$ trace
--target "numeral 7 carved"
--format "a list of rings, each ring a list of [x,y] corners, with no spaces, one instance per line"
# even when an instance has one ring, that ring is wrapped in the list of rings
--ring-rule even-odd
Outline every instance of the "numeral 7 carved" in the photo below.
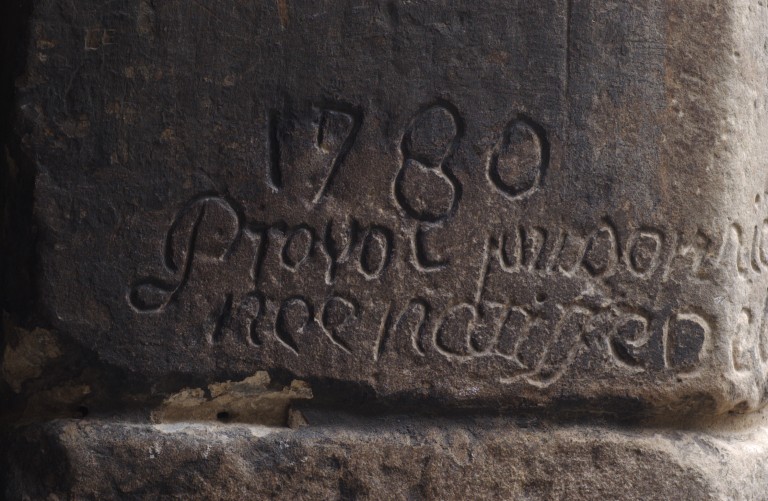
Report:
[[[326,102],[315,108],[316,126],[315,146],[326,155],[333,155],[322,182],[312,197],[312,202],[315,206],[320,203],[330,188],[339,169],[352,147],[362,124],[363,114],[359,108],[343,102]],[[276,191],[283,189],[284,185],[281,165],[282,145],[280,139],[280,115],[274,111],[269,114],[268,121],[268,142],[269,164],[267,174],[267,181],[270,187]]]

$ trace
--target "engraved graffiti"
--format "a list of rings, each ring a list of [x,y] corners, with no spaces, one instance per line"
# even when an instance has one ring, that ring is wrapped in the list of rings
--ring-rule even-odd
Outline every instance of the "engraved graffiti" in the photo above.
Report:
[[[360,108],[343,102],[333,101],[314,105],[309,112],[311,119],[311,142],[314,146],[313,157],[304,161],[303,165],[307,172],[301,181],[309,186],[305,195],[312,205],[319,205],[330,190],[341,167],[354,144],[363,122],[363,113]],[[275,192],[286,188],[287,177],[283,165],[286,155],[292,152],[285,147],[287,141],[292,135],[291,127],[296,127],[299,120],[297,116],[292,116],[293,111],[283,112],[273,110],[267,116],[267,183]]]
[[[711,239],[698,238],[692,243],[706,250],[696,253],[690,245],[672,246],[662,230],[646,227],[620,233],[607,218],[589,233],[581,234],[568,229],[518,225],[487,238],[474,303],[457,303],[438,312],[429,300],[415,298],[401,307],[391,304],[384,310],[370,311],[352,296],[336,293],[319,301],[298,294],[281,300],[271,309],[267,306],[275,301],[259,292],[260,277],[269,254],[288,273],[312,273],[319,270],[312,259],[325,261],[324,283],[332,286],[341,267],[356,272],[367,281],[381,281],[402,253],[407,252],[408,242],[399,241],[394,231],[381,224],[361,224],[352,218],[341,222],[330,220],[319,228],[306,223],[295,225],[250,221],[236,204],[221,196],[206,193],[185,204],[171,220],[163,242],[161,273],[136,280],[128,290],[127,300],[137,313],[158,314],[179,299],[197,262],[226,264],[237,245],[249,245],[253,248],[252,291],[240,298],[224,292],[211,315],[214,324],[207,337],[210,343],[219,343],[228,331],[238,330],[249,346],[262,347],[271,337],[288,352],[301,356],[307,339],[323,336],[338,350],[348,355],[361,356],[361,346],[355,339],[366,317],[374,314],[381,330],[371,348],[373,361],[383,358],[396,338],[404,336],[414,355],[422,357],[432,353],[448,359],[467,360],[489,357],[507,361],[505,382],[523,380],[532,385],[544,386],[559,379],[584,346],[584,338],[602,322],[611,326],[601,334],[606,352],[618,368],[632,372],[664,369],[683,374],[695,371],[706,355],[712,328],[702,315],[683,308],[662,319],[649,311],[606,305],[598,307],[576,304],[555,304],[548,312],[540,308],[547,301],[546,294],[536,294],[532,304],[512,304],[482,299],[485,283],[494,272],[516,276],[520,273],[578,275],[590,280],[605,280],[619,272],[635,280],[648,280],[677,257],[686,259],[693,274],[714,254],[727,263],[747,245],[734,250],[733,227],[725,229],[720,252],[711,251]],[[734,369],[738,371],[755,364],[741,345],[733,344]],[[745,330],[753,322],[751,310],[742,314]]]
[[[456,108],[448,102],[439,101],[424,108],[412,121],[404,135],[401,144],[402,164],[396,175],[393,185],[395,200],[406,215],[420,222],[434,223],[445,219],[456,210],[461,194],[461,185],[446,164],[456,149],[463,133],[463,121]]]
[[[665,355],[665,364],[669,367],[675,369],[679,372],[688,372],[695,369],[706,342],[710,335],[710,328],[705,320],[697,314],[685,312],[672,315],[665,325],[664,349]]]
[[[242,231],[242,219],[229,202],[222,197],[205,195],[192,200],[176,215],[167,232],[164,244],[163,261],[166,272],[171,276],[167,279],[151,277],[141,279],[132,285],[129,295],[129,302],[138,312],[157,312],[169,304],[181,291],[188,281],[193,264],[196,259],[225,260],[233,248]]]
[[[333,218],[319,211],[322,204],[332,205],[344,182],[344,174],[357,166],[355,144],[363,129],[363,109],[346,103],[325,101],[297,111],[289,107],[267,113],[266,177],[261,179],[281,202],[298,201],[312,216],[271,220],[265,202],[256,221],[245,212],[260,204],[211,193],[196,195],[170,218],[159,252],[159,270],[138,277],[128,288],[126,301],[141,317],[190,311],[177,307],[200,265],[227,267],[239,248],[251,252],[242,285],[211,293],[205,340],[213,347],[235,338],[251,349],[274,349],[288,357],[309,357],[320,342],[341,357],[358,357],[377,364],[394,355],[467,364],[483,360],[499,364],[500,381],[544,387],[558,380],[585,351],[597,350],[610,370],[632,373],[667,372],[676,376],[696,373],[712,349],[712,331],[717,319],[684,298],[664,311],[654,311],[653,301],[631,302],[632,286],[712,281],[719,269],[727,268],[743,279],[768,269],[768,219],[754,225],[730,222],[718,232],[696,228],[674,229],[641,224],[623,227],[608,215],[580,228],[510,216],[490,228],[483,224],[459,252],[437,244],[462,216],[459,205],[474,195],[454,160],[468,135],[459,108],[441,98],[424,105],[400,128],[390,146],[399,158],[384,175],[389,206],[365,214],[333,212]],[[478,156],[488,162],[477,169],[483,189],[496,191],[506,205],[524,205],[545,186],[551,148],[545,128],[530,117],[517,114]],[[748,372],[768,359],[768,327],[757,329],[756,308],[742,309],[729,351],[735,372]],[[403,294],[377,296],[381,290],[389,291],[406,274],[414,274],[417,286]],[[450,284],[475,290],[438,291],[459,265],[463,275]],[[564,293],[545,288],[563,284]],[[611,294],[625,285],[622,296]]]
[[[541,183],[549,162],[549,146],[544,129],[533,120],[520,114],[506,126],[501,137],[489,156],[487,168],[487,175],[490,182],[499,192],[509,199],[514,200],[530,195]]]

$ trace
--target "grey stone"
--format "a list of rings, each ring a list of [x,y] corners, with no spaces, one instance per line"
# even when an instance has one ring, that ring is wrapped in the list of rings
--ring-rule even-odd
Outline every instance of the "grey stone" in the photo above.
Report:
[[[221,1],[216,3],[84,0],[72,9],[58,0],[41,0],[33,5],[25,71],[17,83],[17,131],[35,177],[34,223],[37,228],[35,286],[37,324],[105,366],[148,382],[197,380],[206,383],[240,379],[262,369],[303,379],[335,396],[353,390],[395,401],[429,399],[446,405],[559,405],[717,414],[758,408],[764,400],[768,365],[766,171],[766,7],[752,2],[568,1],[389,2]]]
[[[768,181],[766,173],[768,7],[748,0],[697,1],[488,0],[204,2],[137,0],[9,0],[0,5],[0,224],[0,496],[9,499],[766,499],[768,430],[764,414],[732,415],[760,409],[768,393]]]
[[[768,442],[765,426],[753,432],[721,432],[718,437],[694,431],[647,430],[635,431],[579,425],[558,426],[533,419],[416,419],[409,415],[384,418],[352,418],[336,414],[307,417],[316,424],[294,430],[243,425],[174,424],[150,425],[115,421],[63,420],[26,427],[9,436],[0,454],[7,462],[0,472],[5,481],[5,499],[479,499],[582,500],[605,499],[640,500],[764,500],[768,473],[763,465]]]

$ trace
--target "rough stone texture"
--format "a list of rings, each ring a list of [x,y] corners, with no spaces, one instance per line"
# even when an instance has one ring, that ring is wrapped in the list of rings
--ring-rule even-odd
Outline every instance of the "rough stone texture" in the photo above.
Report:
[[[7,462],[1,471],[7,499],[468,499],[668,500],[672,499],[719,500],[765,499],[768,474],[762,462],[768,452],[768,427],[752,432],[731,432],[712,437],[701,433],[661,430],[637,432],[579,426],[555,426],[534,420],[480,419],[414,419],[410,416],[364,419],[333,415],[318,418],[320,423],[296,430],[239,425],[224,426],[192,424],[154,426],[115,422],[61,420],[26,428],[16,433],[2,455]],[[28,471],[44,472],[29,477]]]
[[[148,381],[194,376],[208,383],[245,377],[266,369],[313,381],[334,381],[392,399],[435,399],[445,403],[532,405],[580,401],[591,407],[677,408],[709,413],[754,409],[764,400],[768,337],[764,318],[768,265],[765,156],[766,7],[754,2],[593,1],[411,2],[220,1],[215,3],[86,0],[69,9],[59,0],[34,3],[25,71],[17,84],[17,132],[36,177],[34,221],[38,229],[35,293],[39,323],[95,360]]]
[[[766,499],[768,427],[762,414],[736,421],[731,414],[759,409],[768,394],[768,144],[762,136],[768,125],[768,6],[745,0],[543,0],[539,1],[181,0],[7,0],[0,3],[0,396],[0,495],[10,499],[492,498],[535,499]],[[527,411],[533,417],[491,418],[493,414]]]
[[[243,422],[274,426],[284,426],[291,421],[289,411],[292,402],[312,399],[312,393],[304,382],[294,381],[290,387],[278,389],[270,387],[270,377],[264,372],[260,372],[241,382],[212,384],[206,388],[186,389],[170,396],[150,415],[154,422],[162,423],[192,421],[197,422],[214,422],[218,420],[224,422]]]

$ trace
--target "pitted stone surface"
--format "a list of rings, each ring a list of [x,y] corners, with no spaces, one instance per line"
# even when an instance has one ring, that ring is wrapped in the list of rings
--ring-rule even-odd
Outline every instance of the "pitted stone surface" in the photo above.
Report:
[[[0,471],[0,482],[8,499],[220,499],[481,499],[658,500],[681,499],[712,500],[764,500],[767,473],[763,462],[768,444],[765,430],[718,437],[696,432],[660,431],[633,432],[584,426],[554,426],[532,420],[479,419],[475,420],[421,419],[410,417],[379,419],[353,419],[331,414],[328,421],[294,431],[243,425],[220,426],[199,424],[151,425],[96,421],[56,421],[15,431],[4,441],[0,460],[8,461]]]
[[[434,399],[442,402],[516,405],[583,401],[592,406],[625,405],[718,412],[755,408],[764,400],[768,349],[765,315],[768,242],[765,157],[766,6],[733,0],[718,3],[549,1],[411,2],[218,1],[214,3],[84,0],[73,10],[54,0],[35,1],[25,73],[18,83],[18,129],[36,171],[35,219],[38,229],[37,303],[50,328],[107,364],[151,379],[190,374],[211,382],[242,378],[259,370],[282,371],[300,379],[347,383],[387,398]]]

